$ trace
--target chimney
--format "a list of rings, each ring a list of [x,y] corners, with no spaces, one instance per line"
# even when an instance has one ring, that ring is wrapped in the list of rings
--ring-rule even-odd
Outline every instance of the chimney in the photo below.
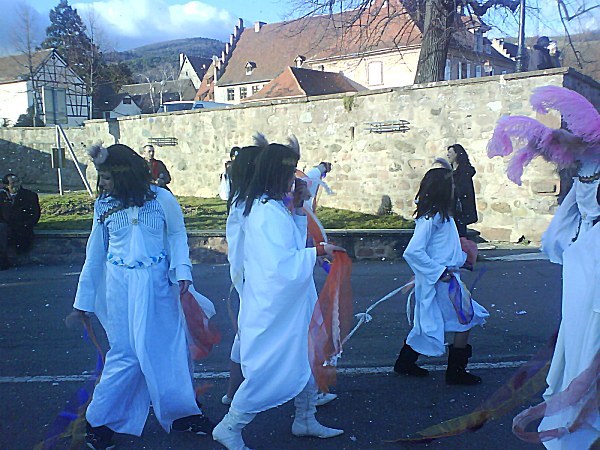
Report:
[[[229,55],[228,54],[230,53],[232,46],[230,43],[226,43],[225,46],[225,54]]]
[[[255,32],[258,33],[263,26],[267,24],[265,22],[257,21],[256,23],[255,21],[254,28]]]
[[[182,67],[185,59],[185,54],[183,53],[179,53],[179,69],[181,70]]]

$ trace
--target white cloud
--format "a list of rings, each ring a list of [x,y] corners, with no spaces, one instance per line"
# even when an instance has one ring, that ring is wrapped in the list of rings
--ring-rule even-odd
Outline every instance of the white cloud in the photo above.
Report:
[[[211,6],[199,1],[190,1],[169,5],[165,0],[108,0],[89,3],[73,3],[82,17],[86,16],[88,9],[92,9],[101,22],[104,34],[111,37],[115,41],[117,49],[122,50],[153,42],[165,41],[174,39],[194,37],[208,37],[226,41],[236,22],[235,17],[226,10]]]

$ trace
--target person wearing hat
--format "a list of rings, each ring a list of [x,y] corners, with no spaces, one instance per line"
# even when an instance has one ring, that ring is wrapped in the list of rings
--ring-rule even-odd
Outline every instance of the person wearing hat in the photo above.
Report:
[[[542,70],[549,69],[555,67],[549,52],[548,47],[550,43],[550,39],[546,36],[541,36],[543,37],[538,38],[536,43],[533,47],[530,57],[528,71]]]

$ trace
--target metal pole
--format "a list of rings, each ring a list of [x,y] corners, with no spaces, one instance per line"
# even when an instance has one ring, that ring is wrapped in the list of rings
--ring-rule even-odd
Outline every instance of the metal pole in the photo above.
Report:
[[[79,164],[77,157],[73,149],[71,144],[66,135],[61,125],[56,125],[57,132],[62,134],[70,153],[80,177],[82,180],[89,195],[93,198],[94,196],[93,192],[89,183]]]
[[[58,127],[55,128],[56,132],[56,148],[58,149],[57,160],[58,165],[57,169],[58,181],[59,194],[62,196],[63,195],[62,178],[61,169],[62,161],[60,156],[61,152],[60,150],[61,146],[60,147],[61,142],[60,133]]]
[[[525,0],[521,0],[520,3],[519,31],[518,42],[518,47],[516,67],[516,72],[522,72],[527,71],[527,67],[524,67],[524,63],[526,59],[525,36]]]

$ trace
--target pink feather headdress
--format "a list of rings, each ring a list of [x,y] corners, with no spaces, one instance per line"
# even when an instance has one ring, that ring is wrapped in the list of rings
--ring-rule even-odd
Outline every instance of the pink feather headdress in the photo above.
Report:
[[[535,111],[546,115],[551,109],[560,112],[569,130],[549,128],[532,118],[525,116],[504,116],[498,122],[487,147],[488,157],[507,156],[514,152],[507,168],[507,177],[520,186],[524,167],[538,155],[555,164],[560,169],[567,167],[582,159],[600,159],[600,114],[588,100],[577,92],[558,86],[538,87],[532,95],[530,101]],[[513,139],[523,145],[515,151],[513,145]]]

